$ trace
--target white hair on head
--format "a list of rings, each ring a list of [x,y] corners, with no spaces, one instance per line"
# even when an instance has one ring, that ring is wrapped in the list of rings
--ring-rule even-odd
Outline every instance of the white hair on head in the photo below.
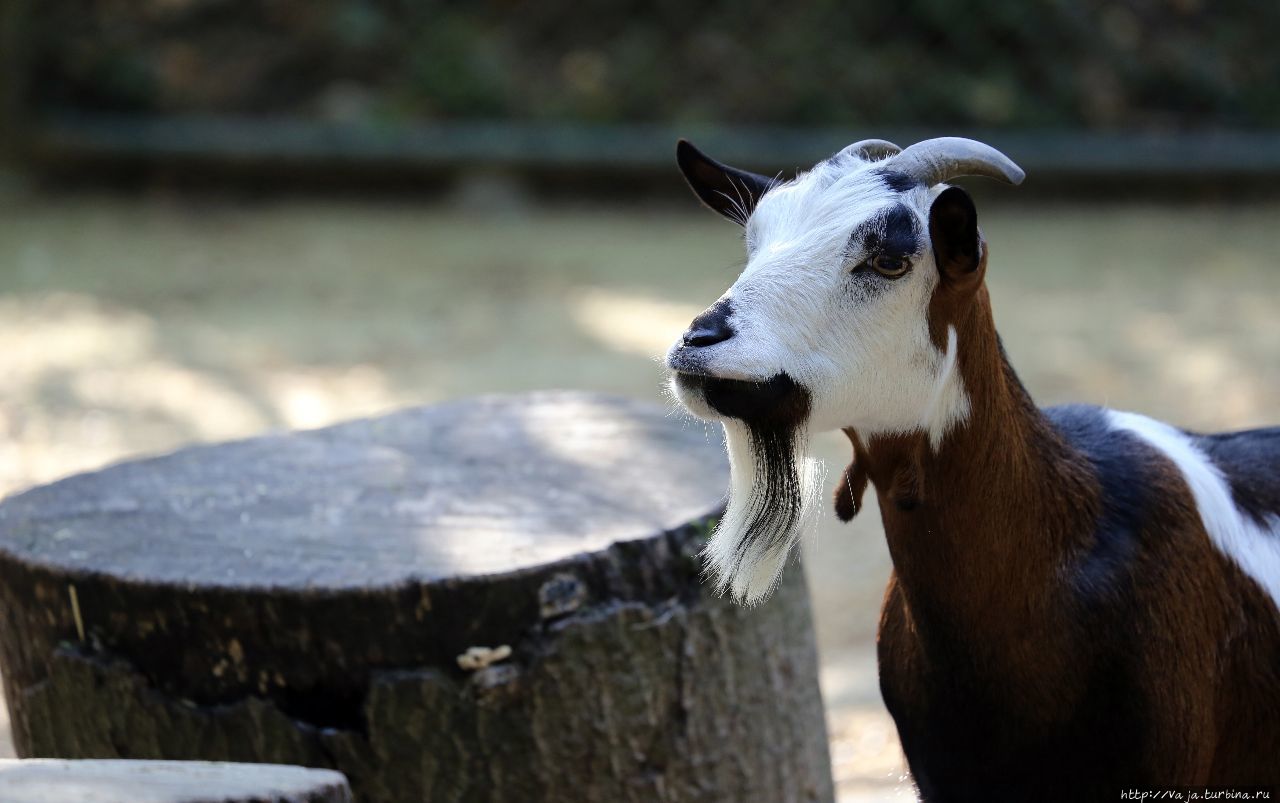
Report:
[[[759,446],[757,439],[746,424],[737,420],[724,422],[727,449],[730,461],[731,483],[726,510],[703,551],[705,565],[719,595],[727,593],[740,603],[754,605],[766,600],[776,587],[791,551],[803,534],[812,532],[814,520],[822,514],[821,494],[825,472],[822,462],[810,455],[810,438],[804,429],[790,434],[784,446],[790,450],[785,458]]]

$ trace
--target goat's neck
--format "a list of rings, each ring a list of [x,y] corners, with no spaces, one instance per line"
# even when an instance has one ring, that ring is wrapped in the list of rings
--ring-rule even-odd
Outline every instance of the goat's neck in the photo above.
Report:
[[[1025,627],[1018,614],[1040,616],[1049,604],[1061,558],[1090,532],[1083,523],[1091,514],[1095,496],[1088,468],[1082,457],[1063,441],[1029,397],[1002,351],[984,288],[958,319],[949,323],[957,329],[958,366],[970,404],[969,416],[947,433],[936,450],[924,434],[862,438],[853,430],[846,431],[855,446],[855,462],[876,488],[897,581],[915,615],[947,627],[982,631],[996,626]]]

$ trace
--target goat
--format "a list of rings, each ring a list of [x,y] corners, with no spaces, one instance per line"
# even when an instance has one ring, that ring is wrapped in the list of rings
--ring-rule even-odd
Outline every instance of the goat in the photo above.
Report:
[[[901,149],[879,139],[856,143],[786,182],[723,165],[681,140],[676,155],[685,178],[704,204],[744,227],[748,262],[729,290],[694,322],[666,355],[674,397],[695,416],[723,424],[731,466],[729,505],[703,554],[719,589],[750,605],[767,598],[816,505],[821,472],[809,455],[809,433],[842,429],[855,455],[835,491],[836,513],[846,522],[858,512],[867,483],[875,487],[893,566],[882,608],[877,645],[882,696],[895,724],[921,801],[1110,801],[1134,785],[1280,784],[1280,427],[1205,436],[1137,415],[1087,405],[1037,408],[1008,361],[996,331],[984,280],[989,254],[970,195],[944,183],[960,176],[987,176],[1018,185],[1025,174],[1009,158],[984,143],[942,137]]]

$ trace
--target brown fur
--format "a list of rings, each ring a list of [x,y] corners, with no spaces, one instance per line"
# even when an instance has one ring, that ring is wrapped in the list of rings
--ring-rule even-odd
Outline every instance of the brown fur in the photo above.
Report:
[[[1161,785],[1280,784],[1280,618],[1267,594],[1212,546],[1185,481],[1172,462],[1155,450],[1142,446],[1151,503],[1134,540],[1142,546],[1119,570],[1126,581],[1082,596],[1074,570],[1098,551],[1102,490],[1096,470],[1033,404],[1005,358],[994,325],[984,280],[988,254],[984,243],[976,254],[947,248],[947,223],[930,225],[942,277],[929,309],[930,335],[944,349],[949,325],[958,332],[958,368],[971,402],[970,417],[948,434],[935,453],[924,434],[864,438],[846,429],[855,457],[836,493],[837,512],[846,520],[856,513],[868,479],[876,491],[894,568],[885,597],[878,640],[883,690],[926,800],[1015,799],[1035,782],[1073,784],[1059,793],[1040,788],[1036,799],[1090,799],[1094,793],[1115,799],[1120,783]],[[1080,766],[1095,760],[1088,744],[1050,750],[1039,767],[1025,745],[1050,744],[1098,700],[1101,688],[1126,707],[1113,713],[1117,725],[1135,738],[1117,739],[1118,749],[1130,749],[1120,767]],[[966,725],[963,695],[984,701],[972,725]],[[1001,756],[1020,757],[1016,766],[1002,766]],[[955,780],[970,772],[973,788]]]

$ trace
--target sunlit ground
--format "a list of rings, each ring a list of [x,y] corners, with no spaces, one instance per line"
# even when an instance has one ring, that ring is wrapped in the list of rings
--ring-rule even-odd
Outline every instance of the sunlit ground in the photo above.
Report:
[[[667,211],[537,211],[494,218],[403,203],[214,201],[25,196],[0,199],[0,494],[133,455],[284,428],[303,427],[481,392],[570,387],[616,392],[664,403],[658,354],[735,276],[740,253],[736,228],[694,207]],[[1280,266],[1273,264],[1279,206],[1232,207],[1036,204],[985,210],[982,225],[993,247],[989,277],[1005,344],[1031,390],[1044,402],[1084,400],[1147,412],[1191,428],[1229,428],[1280,421]],[[811,569],[837,778],[846,797],[884,798],[903,770],[892,726],[879,703],[872,648],[877,609],[889,566],[873,506],[849,527],[826,520]],[[848,447],[832,435],[820,443],[831,468],[843,466]]]

